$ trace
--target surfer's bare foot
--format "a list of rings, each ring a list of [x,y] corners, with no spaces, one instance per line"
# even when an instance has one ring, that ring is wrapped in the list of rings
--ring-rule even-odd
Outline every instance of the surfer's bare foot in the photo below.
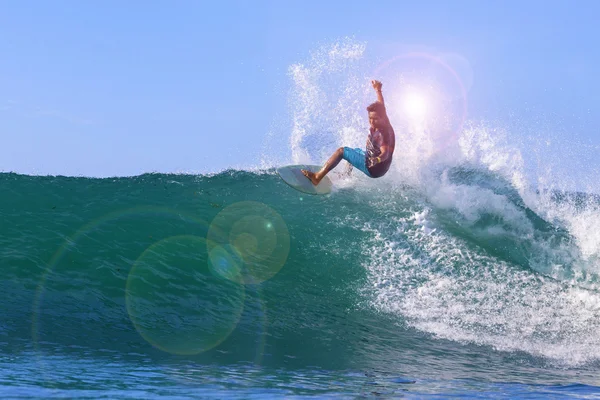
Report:
[[[301,170],[301,171],[315,186],[319,184],[320,180],[320,179],[317,178],[316,174],[310,171],[306,170]]]

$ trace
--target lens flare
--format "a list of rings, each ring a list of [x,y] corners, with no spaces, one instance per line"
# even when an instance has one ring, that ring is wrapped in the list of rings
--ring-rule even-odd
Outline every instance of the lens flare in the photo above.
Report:
[[[241,271],[240,269],[243,264],[243,260],[237,251],[234,246],[228,245],[221,246],[214,244],[210,245],[209,260],[209,267],[212,273],[214,274],[235,282],[242,282]]]
[[[443,152],[450,146],[454,145],[463,130],[467,120],[468,104],[468,92],[473,83],[473,74],[468,60],[458,54],[440,54],[436,55],[418,51],[411,51],[397,55],[377,66],[371,75],[385,81],[386,95],[389,100],[387,104],[401,104],[394,110],[398,116],[390,115],[391,118],[407,119],[409,123],[418,124],[417,132],[426,131],[430,141],[435,144],[432,149],[432,154],[439,154]],[[409,85],[419,85],[420,90],[415,90]],[[423,130],[423,124],[427,124],[427,130]],[[368,96],[372,96],[372,92],[368,91]]]
[[[403,102],[404,110],[410,119],[416,120],[420,120],[424,119],[427,113],[428,109],[428,103],[426,97],[422,94],[416,91],[411,90],[406,93],[404,97]]]
[[[290,247],[290,239],[287,227],[281,216],[265,204],[249,201],[234,204],[222,210],[213,220],[208,232],[208,250],[213,271],[228,279],[245,284],[257,284],[269,279],[276,275],[286,262]],[[235,263],[241,266],[241,273],[228,271],[229,263]]]
[[[66,238],[51,258],[47,263],[47,267],[40,277],[34,299],[32,313],[32,340],[36,348],[40,339],[41,309],[48,282],[55,272],[56,268],[60,265],[66,262],[66,258],[71,251],[75,251],[80,241],[89,237],[92,233],[102,229],[106,229],[111,223],[115,224],[119,224],[126,220],[133,218],[143,218],[147,220],[160,218],[162,219],[167,218],[195,226],[202,234],[208,230],[208,223],[200,218],[181,211],[164,207],[146,206],[140,206],[114,211],[88,222],[80,227],[70,236]]]
[[[46,269],[41,274],[33,301],[32,312],[32,322],[31,333],[32,343],[37,354],[41,354],[42,349],[40,344],[44,339],[44,324],[56,319],[51,312],[56,303],[48,305],[44,302],[47,292],[52,292],[61,279],[69,279],[64,273],[73,269],[69,266],[71,254],[81,252],[81,244],[94,239],[94,235],[114,229],[118,230],[127,223],[141,218],[147,221],[156,221],[154,228],[137,238],[141,244],[146,241],[153,242],[152,234],[164,231],[162,224],[166,221],[171,221],[168,225],[175,229],[179,227],[183,230],[197,232],[203,236],[208,229],[208,223],[194,215],[178,210],[165,207],[149,206],[138,206],[113,211],[88,222],[81,226],[65,239],[47,263]],[[40,373],[44,375],[47,368],[43,359],[38,359]],[[110,273],[119,274],[119,266],[113,266]],[[49,377],[47,381],[53,381]],[[84,256],[88,254],[84,252]]]
[[[129,316],[136,329],[143,338],[155,347],[168,353],[180,355],[193,355],[212,349],[224,341],[236,327],[244,307],[245,287],[230,279],[225,279],[212,273],[209,268],[206,239],[196,236],[186,235],[167,238],[149,247],[136,261],[128,276],[126,290],[126,303]]]

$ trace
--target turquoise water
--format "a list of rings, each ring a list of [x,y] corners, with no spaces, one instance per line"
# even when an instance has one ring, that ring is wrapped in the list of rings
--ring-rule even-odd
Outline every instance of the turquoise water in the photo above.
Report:
[[[596,153],[583,145],[547,135],[541,140],[519,124],[511,133],[485,123],[468,122],[468,87],[448,62],[414,53],[406,66],[402,58],[380,64],[366,56],[365,45],[349,40],[315,50],[305,62],[290,66],[289,116],[279,117],[264,138],[260,168],[235,168],[212,174],[145,174],[131,177],[103,178],[0,174],[0,397],[5,398],[366,398],[591,398],[600,397],[600,203]],[[370,180],[357,171],[344,176],[344,162],[330,175],[335,189],[327,196],[310,196],[291,189],[275,174],[275,167],[301,163],[320,164],[339,146],[363,147],[367,123],[363,107],[373,99],[367,84],[375,72],[384,82],[389,115],[397,134],[394,161],[386,177]],[[402,108],[410,81],[418,82],[427,74],[435,103],[427,115],[412,115]]]
[[[254,172],[231,170],[212,175],[154,174],[120,178],[48,177],[0,173],[0,299],[3,309],[0,322],[0,397],[136,398],[167,397],[178,398],[355,397],[592,397],[598,393],[600,349],[595,229],[598,201],[593,195],[522,190],[503,174],[466,163],[442,168],[429,168],[420,181],[400,180],[393,173],[379,180],[334,176],[335,190],[328,196],[306,196],[290,188],[270,169]]]

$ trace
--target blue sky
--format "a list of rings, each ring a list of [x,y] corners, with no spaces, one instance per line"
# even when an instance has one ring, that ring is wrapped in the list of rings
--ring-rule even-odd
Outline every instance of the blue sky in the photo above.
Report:
[[[264,136],[272,129],[275,120],[285,119],[290,82],[288,66],[306,59],[313,49],[348,36],[367,44],[370,57],[390,58],[395,50],[412,46],[459,54],[469,62],[474,81],[469,94],[468,118],[498,121],[506,125],[543,126],[549,132],[593,147],[600,145],[600,79],[596,73],[600,64],[599,27],[595,19],[600,7],[597,2],[507,1],[414,1],[273,1],[6,1],[0,2],[0,134],[0,171],[46,174],[105,176],[174,171],[205,172],[259,164]]]

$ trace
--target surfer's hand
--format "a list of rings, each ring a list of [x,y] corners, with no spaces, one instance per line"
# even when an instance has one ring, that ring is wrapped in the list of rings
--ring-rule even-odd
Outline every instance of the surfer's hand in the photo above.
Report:
[[[380,162],[380,158],[378,157],[369,157],[367,160],[367,167],[370,168],[374,166]]]
[[[372,80],[371,82],[373,87],[376,91],[381,91],[382,89],[382,83],[380,81],[376,80]]]

